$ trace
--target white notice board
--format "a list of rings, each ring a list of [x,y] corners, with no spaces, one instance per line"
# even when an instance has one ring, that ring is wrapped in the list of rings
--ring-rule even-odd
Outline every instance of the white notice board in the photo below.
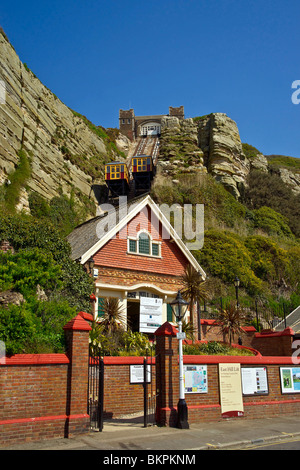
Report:
[[[247,395],[268,394],[267,367],[255,367],[251,368],[241,368],[242,376],[242,383],[243,395]]]
[[[130,365],[130,383],[143,383],[144,381],[144,365]],[[147,363],[146,370],[146,382],[150,383],[151,381],[151,365]]]
[[[144,297],[140,297],[140,332],[145,333],[154,333],[162,324],[162,299],[158,298]]]

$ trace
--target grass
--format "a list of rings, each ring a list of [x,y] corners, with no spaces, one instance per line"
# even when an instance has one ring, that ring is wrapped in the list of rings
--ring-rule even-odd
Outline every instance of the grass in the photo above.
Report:
[[[5,189],[4,199],[6,208],[10,213],[14,213],[17,205],[19,201],[21,189],[25,186],[27,181],[30,177],[31,171],[30,163],[25,151],[22,149],[18,152],[19,158],[19,163],[14,172],[13,172],[8,176],[9,182]]]
[[[290,157],[291,156],[273,155],[269,155],[271,156],[267,156],[268,163],[273,167],[278,168],[283,168],[294,171],[295,172],[300,173],[300,158]]]

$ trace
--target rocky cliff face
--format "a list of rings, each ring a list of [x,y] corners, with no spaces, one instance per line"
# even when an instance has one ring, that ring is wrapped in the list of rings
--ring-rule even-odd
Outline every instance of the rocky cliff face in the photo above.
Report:
[[[239,198],[244,186],[250,168],[249,163],[244,154],[242,149],[242,145],[236,123],[225,114],[221,113],[217,113],[206,116],[204,119],[197,120],[198,127],[199,145],[205,155],[204,159],[209,173],[219,181],[237,198]]]
[[[68,195],[73,187],[79,200],[84,196],[94,198],[91,188],[94,179],[103,180],[103,161],[113,159],[113,154],[107,150],[104,139],[91,130],[86,121],[67,107],[48,89],[33,74],[19,59],[13,48],[4,36],[0,33],[0,79],[5,85],[5,103],[0,105],[0,185],[6,182],[18,163],[18,152],[22,146],[29,156],[31,161],[31,176],[27,184],[29,190],[35,191],[48,200],[58,195],[61,190]],[[26,207],[27,191],[23,189],[21,207]]]
[[[194,123],[192,119],[180,120],[176,117],[164,117],[161,122],[162,128],[160,141],[159,158],[158,163],[163,172],[175,178],[178,172],[183,173],[206,172],[203,160],[203,151],[199,148],[198,143],[197,127]]]
[[[300,194],[300,173],[286,168],[275,167],[269,162],[267,157],[258,152],[249,159],[244,153],[237,124],[224,113],[213,113],[212,114],[192,119],[180,120],[175,117],[166,117],[162,122],[162,132],[160,150],[159,165],[163,174],[169,175],[175,180],[178,173],[207,172],[223,184],[226,188],[236,199],[240,199],[247,186],[247,177],[252,169],[268,172],[275,172],[281,177],[283,184],[289,185],[295,194]]]
[[[63,193],[69,196],[74,189],[78,202],[88,198],[97,204],[92,187],[103,184],[104,170],[104,163],[120,157],[120,150],[124,156],[130,151],[130,141],[119,133],[115,140],[116,146],[111,146],[104,129],[94,125],[62,103],[21,61],[4,35],[0,32],[0,82],[5,84],[5,103],[0,102],[0,185],[9,182],[9,176],[15,169],[19,162],[19,151],[22,147],[30,158],[31,176],[26,185],[21,191],[18,210],[28,209],[28,193],[33,190],[48,200]],[[275,171],[266,157],[258,153],[254,158],[247,158],[244,153],[236,123],[225,114],[214,113],[200,118],[179,120],[175,117],[167,117],[163,119],[158,165],[163,173],[176,180],[178,173],[210,173],[219,181],[239,200],[247,184],[247,177],[252,168],[267,172]],[[285,184],[289,185],[296,194],[300,194],[300,173],[284,168],[275,168]]]
[[[236,123],[224,114],[216,113],[204,117],[200,119],[188,119],[180,121],[175,117],[165,118],[162,123],[162,132],[159,162],[164,172],[173,174],[177,171],[188,173],[196,171],[207,172],[211,174],[227,188],[236,198],[240,198],[240,193],[243,189],[250,166],[248,161],[243,153],[241,141]]]

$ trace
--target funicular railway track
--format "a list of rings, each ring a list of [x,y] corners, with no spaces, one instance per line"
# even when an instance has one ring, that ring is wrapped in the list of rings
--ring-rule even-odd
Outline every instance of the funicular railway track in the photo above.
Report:
[[[105,164],[105,180],[108,190],[107,199],[113,202],[120,196],[127,196],[129,200],[136,196],[150,191],[153,178],[155,174],[159,151],[159,137],[156,135],[142,136],[138,138],[134,151],[132,156],[129,156],[126,162],[113,162]]]

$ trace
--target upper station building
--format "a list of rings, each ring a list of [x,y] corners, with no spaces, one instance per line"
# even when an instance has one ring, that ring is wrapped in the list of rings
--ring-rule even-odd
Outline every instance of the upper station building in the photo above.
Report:
[[[180,119],[184,119],[184,106],[178,107],[169,107],[169,114],[161,115],[135,116],[134,109],[124,110],[119,110],[119,128],[122,134],[126,135],[130,140],[134,140],[141,136],[160,135],[161,131],[161,122],[163,118],[171,116],[172,117],[176,117]]]

